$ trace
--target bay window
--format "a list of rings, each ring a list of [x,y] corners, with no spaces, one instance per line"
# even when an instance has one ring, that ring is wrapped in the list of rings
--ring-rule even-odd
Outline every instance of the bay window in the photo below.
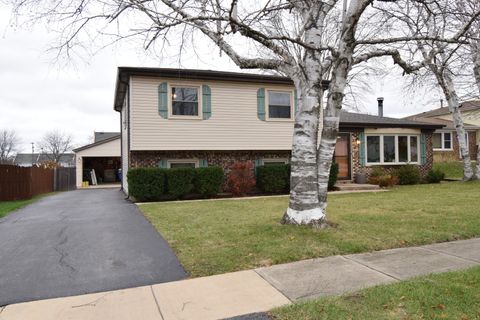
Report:
[[[419,163],[419,136],[415,135],[403,135],[382,134],[378,135],[366,135],[366,154],[367,164],[394,164]]]

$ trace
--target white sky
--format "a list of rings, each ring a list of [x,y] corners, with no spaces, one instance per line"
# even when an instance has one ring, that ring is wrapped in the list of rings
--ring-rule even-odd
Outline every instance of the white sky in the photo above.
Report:
[[[9,26],[10,12],[8,7],[2,6],[0,10],[0,129],[15,129],[22,142],[20,151],[31,152],[31,142],[38,142],[46,131],[57,129],[73,135],[76,146],[87,144],[94,131],[119,131],[119,115],[113,109],[114,86],[117,66],[160,67],[177,67],[232,71],[239,71],[235,65],[224,56],[220,57],[217,51],[211,43],[207,43],[194,54],[184,56],[180,66],[175,56],[168,59],[148,56],[132,43],[124,43],[121,47],[107,48],[85,61],[77,61],[65,67],[56,62],[54,53],[46,51],[51,45],[54,35],[49,34],[42,26],[27,30],[15,29]],[[426,98],[422,96],[409,97],[404,94],[401,76],[393,76],[381,81],[372,77],[373,92],[368,93],[360,111],[376,114],[376,97],[383,96],[385,100],[384,112],[385,116],[400,117],[438,107],[433,101],[440,99],[430,95]]]

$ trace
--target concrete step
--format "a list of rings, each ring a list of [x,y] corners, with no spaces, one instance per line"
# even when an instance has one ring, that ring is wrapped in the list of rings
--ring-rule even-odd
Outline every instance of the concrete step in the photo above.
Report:
[[[357,191],[374,190],[378,190],[382,189],[377,185],[367,184],[344,183],[337,184],[334,186],[340,191]]]

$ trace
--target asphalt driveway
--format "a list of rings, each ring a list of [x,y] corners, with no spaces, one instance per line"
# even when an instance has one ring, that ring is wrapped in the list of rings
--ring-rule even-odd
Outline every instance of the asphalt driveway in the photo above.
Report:
[[[18,302],[88,293],[154,284],[182,279],[186,277],[185,271],[166,242],[136,208],[134,204],[124,200],[124,194],[117,189],[97,189],[66,192],[46,197],[0,220],[0,306]]]

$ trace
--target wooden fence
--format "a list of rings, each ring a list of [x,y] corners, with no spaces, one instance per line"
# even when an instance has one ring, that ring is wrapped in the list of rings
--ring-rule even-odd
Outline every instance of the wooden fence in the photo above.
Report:
[[[46,169],[38,167],[21,167],[10,165],[0,165],[0,201],[4,201],[28,199],[40,194],[56,191],[60,191],[73,190],[75,185],[75,168]]]

